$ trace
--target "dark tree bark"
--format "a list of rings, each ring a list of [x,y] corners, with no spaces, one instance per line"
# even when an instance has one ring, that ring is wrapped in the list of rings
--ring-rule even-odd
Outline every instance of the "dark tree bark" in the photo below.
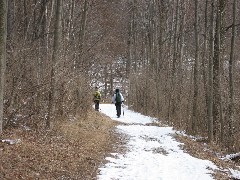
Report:
[[[208,70],[208,94],[207,98],[208,98],[207,106],[208,110],[207,109],[208,129],[208,139],[210,142],[213,141],[213,66],[214,48],[214,0],[211,0],[211,10],[210,25],[209,30],[210,28],[209,37],[210,35],[209,48],[209,53]]]
[[[223,41],[223,19],[225,7],[225,0],[218,0],[217,12],[216,21],[215,33],[214,46],[213,68],[213,121],[214,125],[213,130],[214,128],[214,134],[217,139],[218,140],[222,132],[221,132],[224,125],[223,124],[222,106],[221,93],[221,86],[220,88],[221,80],[221,49]]]
[[[236,0],[234,0],[233,3],[233,12],[232,16],[233,18],[232,27],[231,44],[231,49],[229,61],[229,99],[228,116],[228,128],[229,136],[228,143],[228,147],[231,148],[234,142],[233,135],[233,124],[234,118],[233,120],[234,108],[234,95],[233,73],[234,55],[235,43],[235,39],[236,21],[236,12],[237,4]]]
[[[82,14],[80,25],[79,43],[79,58],[77,62],[76,63],[76,67],[78,71],[80,67],[84,68],[83,65],[84,65],[82,57],[83,55],[83,50],[84,44],[85,32],[86,24],[87,14],[88,2],[89,1],[85,0],[84,3]]]
[[[59,57],[59,49],[61,33],[61,20],[62,4],[62,0],[55,0],[56,10],[56,12],[55,17],[56,17],[54,25],[54,37],[53,50],[51,63],[50,81],[49,101],[48,111],[48,115],[46,121],[46,128],[49,129],[50,127],[50,122],[54,115],[54,107],[55,97],[54,99],[55,91],[55,85],[56,85],[55,81],[55,77],[56,65],[57,57]]]
[[[4,95],[5,77],[6,59],[6,45],[7,27],[7,1],[5,0],[0,0],[0,135],[2,132],[3,117],[4,111],[3,113],[4,99]]]
[[[199,35],[198,30],[199,26],[198,21],[198,0],[195,0],[195,23],[194,27],[195,35],[195,53],[194,70],[194,88],[193,103],[192,120],[192,127],[191,129],[194,134],[196,133],[197,111],[198,97],[199,85],[198,87],[199,81],[199,76],[198,78],[199,70]]]
[[[14,22],[15,14],[15,10],[14,3],[15,5],[15,0],[8,0],[8,6],[7,4],[8,8],[7,23],[7,40],[10,41],[11,41],[13,35],[14,29]]]

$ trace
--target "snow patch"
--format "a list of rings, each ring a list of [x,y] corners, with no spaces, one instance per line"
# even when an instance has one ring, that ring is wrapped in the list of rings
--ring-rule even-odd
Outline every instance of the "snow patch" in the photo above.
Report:
[[[240,151],[239,153],[226,155],[226,159],[227,159],[231,160],[236,158],[239,157],[240,157]]]
[[[99,168],[100,172],[98,176],[98,180],[110,180],[114,179],[123,180],[192,180],[212,180],[213,178],[211,174],[216,167],[211,161],[198,159],[191,156],[181,150],[180,145],[183,144],[178,142],[171,136],[177,132],[171,127],[145,126],[144,125],[156,121],[156,119],[136,113],[125,108],[125,115],[119,118],[116,117],[116,110],[114,104],[102,104],[101,106],[102,112],[114,120],[122,122],[126,124],[117,126],[117,131],[128,136],[129,138],[125,146],[127,150],[125,154],[119,153],[114,153],[112,157],[107,157],[108,163]]]
[[[230,168],[231,169],[229,169],[232,175],[231,176],[231,177],[236,179],[240,179],[240,171],[234,170]]]
[[[6,143],[11,145],[16,144],[21,142],[21,140],[19,139],[13,140],[9,139],[5,139],[0,141],[4,142],[2,143]]]

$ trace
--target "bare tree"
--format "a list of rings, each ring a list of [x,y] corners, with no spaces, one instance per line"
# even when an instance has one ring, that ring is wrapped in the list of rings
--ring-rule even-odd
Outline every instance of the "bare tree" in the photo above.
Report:
[[[176,103],[175,94],[177,85],[176,81],[177,77],[176,79],[177,73],[176,75],[177,70],[178,56],[178,40],[179,22],[179,0],[174,0],[173,3],[176,1],[175,12],[174,14],[174,6],[173,4],[172,15],[172,27],[173,35],[173,39],[172,43],[170,38],[170,42],[173,44],[172,55],[171,53],[172,59],[172,63],[171,76],[171,80],[170,85],[171,87],[169,95],[168,114],[168,121],[175,115],[176,111]]]
[[[196,133],[196,129],[197,115],[197,110],[198,96],[199,86],[198,88],[199,81],[198,77],[199,67],[199,42],[198,27],[199,29],[198,20],[198,0],[195,0],[195,21],[194,25],[195,37],[195,53],[194,70],[194,89],[193,102],[192,121],[192,125],[191,129],[193,133]]]
[[[208,120],[208,138],[210,142],[213,140],[213,66],[214,48],[214,0],[212,0],[211,3],[211,8],[210,25],[210,31],[209,33],[210,37],[209,46],[209,53],[208,70],[208,86],[207,91],[208,89],[207,96],[208,102],[207,106],[207,110],[208,116],[207,114]]]
[[[77,63],[76,61],[77,67],[78,70],[81,66],[85,65],[84,64],[82,60],[83,52],[84,41],[86,30],[86,21],[87,17],[88,1],[86,0],[84,2],[82,14],[80,25],[79,41],[79,57]]]
[[[234,118],[233,120],[234,108],[234,95],[233,78],[233,67],[234,57],[235,39],[236,21],[236,15],[237,1],[235,0],[233,2],[232,8],[233,10],[232,18],[233,16],[232,26],[231,43],[231,48],[229,62],[229,99],[228,116],[228,133],[229,131],[228,147],[232,147],[233,141],[233,124]]]
[[[222,61],[221,56],[223,41],[223,20],[225,7],[226,3],[225,0],[218,0],[216,18],[215,36],[214,43],[214,47],[213,68],[213,113],[214,133],[215,137],[219,140],[219,135],[222,133],[221,130],[223,126],[223,115],[222,108],[221,87],[221,67]]]
[[[4,95],[5,77],[6,57],[6,38],[7,34],[6,30],[7,26],[7,1],[5,0],[1,0],[0,3],[0,133],[2,133],[3,114],[4,99]]]
[[[62,0],[56,0],[56,16],[55,14],[56,19],[54,25],[54,37],[53,50],[51,63],[50,76],[50,86],[49,97],[48,116],[46,120],[46,127],[49,128],[50,128],[50,121],[53,117],[54,111],[54,103],[55,97],[54,99],[55,93],[55,87],[56,83],[55,78],[56,66],[56,62],[59,56],[60,51],[59,50],[60,43],[61,34],[60,36],[61,30],[61,18],[62,4]]]

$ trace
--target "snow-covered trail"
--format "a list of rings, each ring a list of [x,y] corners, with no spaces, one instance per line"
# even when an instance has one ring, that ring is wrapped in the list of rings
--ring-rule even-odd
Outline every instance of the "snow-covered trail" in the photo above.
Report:
[[[120,121],[129,124],[127,125],[121,125],[117,126],[117,131],[130,137],[126,145],[127,150],[125,154],[111,154],[111,157],[107,157],[108,163],[99,168],[100,171],[98,177],[99,180],[209,180],[214,178],[210,174],[212,171],[208,169],[213,169],[217,168],[212,162],[195,158],[182,151],[178,145],[182,144],[178,142],[171,136],[176,132],[170,127],[145,126],[146,123],[150,123],[154,121],[154,119],[129,110],[125,109],[125,115],[118,118],[116,118],[116,112],[114,104],[100,104],[101,112],[105,114],[114,120]]]

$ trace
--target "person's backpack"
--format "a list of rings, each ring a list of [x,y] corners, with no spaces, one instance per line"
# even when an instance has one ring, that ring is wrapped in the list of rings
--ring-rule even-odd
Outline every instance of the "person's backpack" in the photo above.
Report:
[[[116,93],[116,103],[121,103],[121,97],[120,93]]]

